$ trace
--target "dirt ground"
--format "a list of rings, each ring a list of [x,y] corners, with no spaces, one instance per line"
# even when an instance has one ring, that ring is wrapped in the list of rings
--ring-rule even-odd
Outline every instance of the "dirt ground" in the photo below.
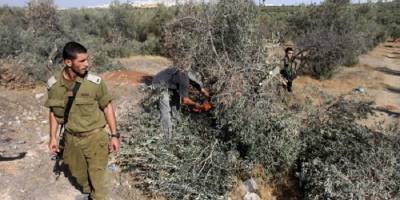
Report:
[[[62,176],[57,182],[52,172],[53,163],[47,149],[48,137],[47,109],[41,106],[44,100],[46,88],[42,87],[37,87],[32,90],[8,90],[0,87],[0,107],[2,108],[0,112],[0,129],[1,155],[3,159],[16,157],[21,154],[26,154],[22,158],[11,161],[0,161],[0,178],[2,187],[0,189],[0,199],[8,200],[21,199],[72,199],[80,193],[71,187],[66,179]]]
[[[47,88],[43,85],[38,85],[32,89],[32,87],[21,87],[20,89],[0,87],[0,181],[2,186],[0,188],[0,200],[72,200],[79,199],[81,193],[71,185],[67,178],[62,175],[57,179],[53,172],[53,168],[55,161],[51,160],[51,155],[49,154],[47,146],[49,138],[48,131],[48,109],[43,106],[46,96]],[[116,109],[117,118],[123,115],[129,105],[135,105],[141,98],[140,86],[143,80],[150,75],[153,75],[160,70],[169,65],[169,61],[165,58],[150,56],[137,56],[126,59],[122,62],[126,68],[131,70],[113,72],[101,74],[114,98],[113,104]],[[111,195],[113,200],[127,199],[138,200],[144,200],[148,198],[141,194],[141,192],[129,184],[129,176],[126,174],[121,175],[117,172],[112,172],[110,169],[109,174],[112,191]]]
[[[375,115],[368,118],[370,119],[360,122],[370,127],[377,122],[383,122],[387,123],[396,122],[400,122],[400,43],[387,42],[378,46],[368,53],[359,57],[359,64],[349,67],[341,67],[335,75],[330,80],[317,80],[307,76],[300,77],[294,81],[294,96],[296,101],[304,102],[307,96],[312,98],[314,106],[319,106],[324,101],[328,99],[336,99],[342,95],[352,95],[356,98],[361,98],[367,100],[374,101]]]
[[[39,85],[34,88],[22,89],[17,90],[0,87],[0,184],[0,200],[74,200],[80,193],[69,182],[62,174],[58,180],[53,172],[54,161],[52,161],[47,148],[48,138],[48,110],[42,106],[46,98],[46,89],[43,85]],[[376,101],[375,106],[378,117],[371,118],[371,122],[364,122],[370,124],[378,120],[399,120],[400,110],[400,43],[384,43],[367,54],[360,56],[360,63],[353,67],[343,67],[329,80],[316,80],[306,76],[297,78],[294,83],[294,92],[293,96],[296,101],[304,101],[308,95],[316,106],[320,105],[324,98],[336,98],[343,94],[363,95],[367,98]],[[142,96],[141,88],[147,77],[153,75],[163,68],[170,66],[171,62],[164,58],[152,56],[136,56],[130,58],[122,59],[121,62],[127,70],[123,71],[108,72],[101,75],[108,85],[111,92],[115,98],[113,103],[116,108],[117,118],[122,117],[128,106],[136,105]],[[110,182],[112,186],[112,199],[139,199],[148,199],[139,191],[129,184],[129,176],[110,171]],[[267,189],[263,199],[276,199]],[[355,93],[354,88],[363,88],[365,92]]]
[[[152,75],[156,74],[160,69],[173,65],[171,61],[163,57],[157,56],[133,56],[128,58],[124,58],[119,60],[124,67],[129,70],[143,73]]]

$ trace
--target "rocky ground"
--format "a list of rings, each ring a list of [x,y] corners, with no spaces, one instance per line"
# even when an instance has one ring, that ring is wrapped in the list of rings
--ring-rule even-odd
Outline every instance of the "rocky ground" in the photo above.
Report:
[[[43,106],[46,96],[47,89],[44,85],[40,85],[25,87],[9,87],[11,84],[3,84],[0,88],[0,179],[1,185],[0,189],[0,199],[5,200],[72,200],[79,199],[81,193],[72,186],[66,177],[62,174],[58,178],[53,172],[55,161],[52,160],[47,147],[49,138],[48,129],[48,109]],[[113,103],[116,108],[117,118],[121,116],[129,105],[135,105],[141,97],[139,87],[143,77],[153,74],[164,67],[169,63],[167,59],[155,57],[134,57],[124,61],[129,69],[137,69],[142,72],[123,71],[101,74],[109,85],[109,89],[115,98]],[[124,199],[142,200],[147,198],[129,184],[129,174],[118,174],[118,168],[116,172],[109,171],[113,200]],[[149,68],[148,73],[143,67],[144,63]]]
[[[0,194],[1,199],[61,199],[72,199],[79,194],[77,190],[69,186],[68,180],[63,177],[57,180],[55,175],[52,174],[53,162],[47,148],[48,138],[48,130],[47,109],[42,106],[45,98],[46,89],[40,85],[34,89],[24,90],[9,90],[4,88],[0,88],[0,107],[2,108],[0,112],[0,132],[1,152],[2,160],[16,158],[8,161],[0,161],[0,179],[2,183]],[[25,155],[19,159],[17,155]]]

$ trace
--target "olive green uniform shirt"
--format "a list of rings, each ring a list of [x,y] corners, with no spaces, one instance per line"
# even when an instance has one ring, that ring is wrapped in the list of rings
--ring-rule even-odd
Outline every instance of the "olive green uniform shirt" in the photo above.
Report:
[[[89,73],[83,78],[77,76],[75,81],[81,83],[80,87],[77,93],[74,101],[71,107],[67,125],[66,123],[65,128],[68,132],[77,133],[91,131],[95,129],[105,127],[106,121],[103,110],[113,98],[110,95],[104,82],[97,76]],[[64,115],[64,110],[68,100],[68,86],[66,85],[61,73],[48,80],[48,98],[44,105],[50,108],[54,114],[58,123],[62,124],[64,121],[63,117]]]

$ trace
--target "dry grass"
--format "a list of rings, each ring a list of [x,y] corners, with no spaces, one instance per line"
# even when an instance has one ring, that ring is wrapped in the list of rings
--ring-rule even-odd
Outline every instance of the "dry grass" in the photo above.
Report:
[[[387,53],[386,46],[392,43],[386,43],[379,46],[367,54],[360,56],[360,64],[350,67],[342,67],[339,72],[334,75],[330,80],[317,80],[307,76],[302,76],[295,80],[294,84],[296,100],[303,101],[306,96],[311,96],[314,101],[315,105],[320,105],[321,93],[314,90],[322,91],[334,96],[338,96],[351,93],[356,88],[361,86],[366,89],[366,95],[376,102],[376,106],[395,108],[396,111],[400,107],[400,103],[396,100],[400,98],[400,95],[393,91],[387,89],[389,85],[392,88],[400,83],[400,77],[392,74],[389,74],[382,70],[382,67],[395,71],[400,70],[399,66],[396,60],[383,58]],[[393,46],[392,51],[400,51],[400,47]],[[315,88],[307,92],[303,89],[312,87]]]
[[[131,56],[133,57],[119,59],[119,61],[126,69],[143,73],[151,75],[155,75],[157,73],[162,69],[172,65],[172,62],[168,59],[164,57],[158,56],[145,55],[141,55],[139,56]]]

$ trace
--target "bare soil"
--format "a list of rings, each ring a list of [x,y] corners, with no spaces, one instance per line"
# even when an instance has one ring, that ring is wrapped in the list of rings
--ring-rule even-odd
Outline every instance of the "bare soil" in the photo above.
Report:
[[[120,59],[120,63],[127,69],[131,71],[141,72],[146,74],[153,75],[160,71],[160,69],[162,69],[172,65],[172,62],[166,58],[158,56],[132,56],[132,57]]]
[[[391,123],[400,121],[400,43],[392,42],[387,42],[378,46],[368,53],[360,56],[358,64],[350,67],[341,67],[335,75],[330,80],[317,80],[307,76],[300,77],[294,81],[294,100],[304,102],[307,97],[312,100],[314,106],[319,106],[328,99],[334,100],[343,95],[351,95],[355,98],[359,98],[374,102],[375,115],[366,120],[359,122],[370,127],[378,122]],[[358,92],[356,88],[365,90],[362,92]]]
[[[58,178],[53,172],[55,161],[52,160],[47,147],[49,138],[48,131],[48,109],[43,106],[46,96],[47,89],[44,85],[28,86],[23,85],[18,82],[13,86],[11,78],[9,83],[0,85],[0,181],[2,186],[0,188],[0,200],[74,200],[80,198],[80,193],[69,181],[63,174]],[[156,73],[167,65],[169,61],[165,58],[148,56],[137,56],[130,59],[124,59],[125,67],[129,69],[136,69],[139,71],[124,71],[108,72],[101,75],[106,82],[110,91],[115,98],[113,102],[116,112],[117,118],[124,115],[128,106],[137,104],[141,98],[140,86],[146,79],[149,75]],[[127,199],[138,200],[144,200],[148,198],[134,187],[131,183],[129,174],[122,174],[110,170],[109,174],[112,191],[111,196],[113,200]],[[12,77],[12,75],[6,74],[3,76]],[[148,69],[144,68],[148,65]]]

